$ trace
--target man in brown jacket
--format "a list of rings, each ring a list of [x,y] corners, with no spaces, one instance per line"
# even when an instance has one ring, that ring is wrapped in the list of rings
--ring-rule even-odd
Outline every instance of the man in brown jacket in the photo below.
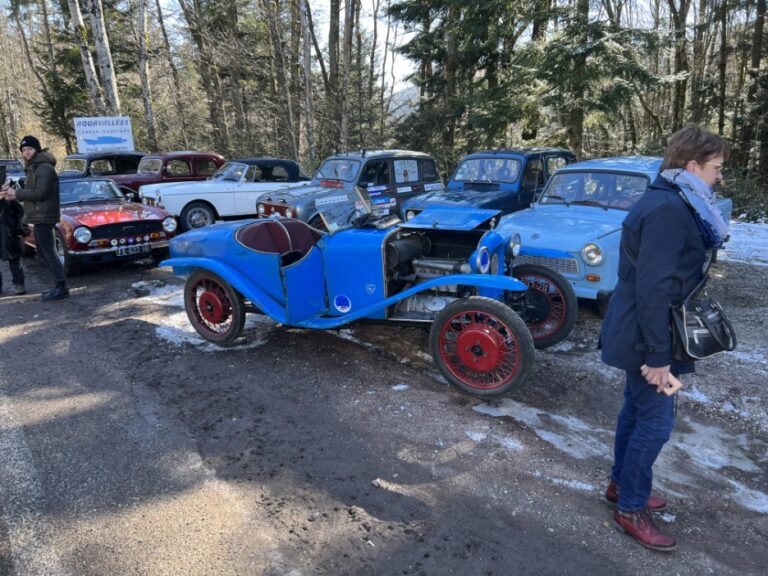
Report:
[[[60,218],[59,182],[55,167],[56,160],[47,149],[43,150],[38,139],[30,135],[21,140],[20,149],[25,164],[26,180],[24,189],[15,192],[7,187],[3,187],[2,194],[9,199],[15,198],[24,203],[27,223],[34,225],[35,244],[38,255],[56,283],[54,288],[42,294],[42,300],[56,300],[68,297],[69,293],[66,284],[64,268],[54,248],[54,229]]]

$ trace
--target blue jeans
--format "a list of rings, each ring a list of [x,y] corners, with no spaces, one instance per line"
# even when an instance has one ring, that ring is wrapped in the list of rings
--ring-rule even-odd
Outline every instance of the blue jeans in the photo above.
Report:
[[[674,424],[674,398],[656,391],[656,387],[648,384],[639,371],[627,371],[624,395],[624,404],[618,417],[615,441],[615,460],[612,470],[612,478],[620,485],[619,509],[626,512],[633,512],[644,509],[651,493],[653,477],[652,467],[663,446],[669,440]]]

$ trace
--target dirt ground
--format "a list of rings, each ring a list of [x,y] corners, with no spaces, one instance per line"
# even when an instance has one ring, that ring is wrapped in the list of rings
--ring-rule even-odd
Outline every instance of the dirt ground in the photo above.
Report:
[[[657,521],[680,541],[678,550],[668,555],[648,551],[615,530],[602,494],[610,468],[614,421],[621,403],[622,374],[601,364],[595,346],[600,319],[584,306],[572,337],[554,348],[540,353],[528,382],[505,399],[484,402],[464,394],[443,382],[427,352],[427,333],[419,329],[361,325],[330,333],[289,329],[255,316],[240,344],[224,351],[203,343],[192,333],[181,306],[180,281],[167,270],[138,265],[93,271],[72,280],[72,298],[44,304],[35,296],[0,298],[0,574],[185,574],[309,575],[314,574],[642,574],[764,574],[768,559],[768,417],[767,268],[720,261],[712,287],[735,324],[739,338],[738,351],[702,362],[679,398],[676,431],[656,466],[655,486],[671,503]],[[32,290],[44,290],[43,274],[34,260],[26,262]]]

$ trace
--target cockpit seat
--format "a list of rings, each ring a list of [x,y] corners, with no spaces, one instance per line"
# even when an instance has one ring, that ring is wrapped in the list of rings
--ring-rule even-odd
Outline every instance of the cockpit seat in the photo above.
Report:
[[[299,220],[274,220],[270,219],[253,223],[242,228],[236,233],[237,240],[246,248],[260,252],[281,254],[281,266],[289,265],[304,257],[324,234]]]

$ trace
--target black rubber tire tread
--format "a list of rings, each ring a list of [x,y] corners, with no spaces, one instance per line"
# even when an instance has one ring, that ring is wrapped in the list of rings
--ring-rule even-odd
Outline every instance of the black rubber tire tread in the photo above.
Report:
[[[528,274],[542,276],[555,285],[563,296],[566,309],[565,319],[562,326],[554,333],[549,336],[540,338],[534,338],[534,346],[538,349],[543,349],[554,345],[566,339],[572,331],[578,316],[578,302],[574,289],[568,280],[560,273],[545,266],[537,264],[522,264],[513,268],[512,275],[517,279]],[[523,310],[515,310],[527,324],[528,323]]]
[[[179,227],[183,233],[194,228],[188,225],[188,218],[191,211],[195,209],[201,209],[205,210],[209,213],[212,225],[215,221],[217,216],[215,209],[211,205],[206,202],[200,201],[193,201],[186,205],[182,210],[179,219]]]
[[[65,275],[68,277],[78,276],[81,272],[81,266],[79,262],[77,262],[75,258],[70,255],[66,247],[66,243],[63,236],[59,230],[55,228],[54,233],[56,237],[55,239],[54,250],[58,252],[56,249],[56,243],[60,243],[63,250],[63,264]]]

